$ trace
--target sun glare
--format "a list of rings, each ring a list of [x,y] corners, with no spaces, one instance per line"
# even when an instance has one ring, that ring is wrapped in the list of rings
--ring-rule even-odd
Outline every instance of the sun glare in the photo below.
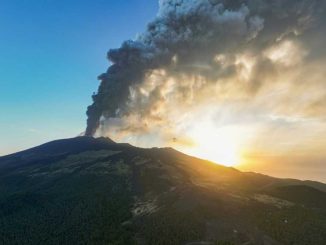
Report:
[[[237,130],[231,127],[225,127],[215,128],[212,124],[208,123],[204,123],[195,127],[189,134],[191,138],[195,140],[195,146],[186,150],[185,151],[189,154],[221,164],[227,166],[235,166],[240,164],[240,151],[241,133]]]

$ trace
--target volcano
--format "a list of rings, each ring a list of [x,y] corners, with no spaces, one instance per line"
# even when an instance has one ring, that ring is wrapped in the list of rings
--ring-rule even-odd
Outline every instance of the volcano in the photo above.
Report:
[[[317,182],[275,178],[255,173],[241,172],[233,168],[223,166],[186,155],[171,148],[138,148],[128,144],[118,144],[107,138],[79,137],[54,141],[34,148],[0,158],[0,244],[170,244],[326,244],[326,185]]]

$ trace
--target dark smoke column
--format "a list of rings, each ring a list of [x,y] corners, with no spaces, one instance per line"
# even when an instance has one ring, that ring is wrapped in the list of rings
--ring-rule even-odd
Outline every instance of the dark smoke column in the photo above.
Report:
[[[87,120],[87,128],[84,136],[93,136],[100,125],[100,120],[103,115],[106,118],[115,117],[126,112],[126,103],[128,100],[130,86],[139,83],[143,80],[144,75],[147,70],[154,69],[157,65],[153,57],[160,58],[152,54],[154,53],[151,47],[146,45],[140,41],[125,41],[119,49],[113,49],[108,52],[108,60],[113,64],[108,68],[107,72],[99,76],[99,80],[101,81],[97,94],[92,96],[93,104],[88,107],[87,112],[88,119]],[[162,56],[160,59],[161,63],[164,59]]]
[[[88,107],[87,112],[88,119],[87,120],[87,126],[85,134],[85,136],[89,136],[89,137],[93,136],[96,132],[96,131],[99,126],[99,121],[101,116],[101,112],[96,108],[96,104],[94,102],[94,104]]]

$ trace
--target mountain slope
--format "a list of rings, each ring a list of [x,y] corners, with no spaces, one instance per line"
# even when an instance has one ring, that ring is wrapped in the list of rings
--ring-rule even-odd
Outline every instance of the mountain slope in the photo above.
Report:
[[[0,243],[5,244],[326,244],[326,200],[325,185],[321,183],[279,179],[254,173],[243,173],[237,170],[185,155],[170,148],[140,149],[127,144],[118,144],[106,138],[77,137],[48,143],[35,148],[0,158]]]

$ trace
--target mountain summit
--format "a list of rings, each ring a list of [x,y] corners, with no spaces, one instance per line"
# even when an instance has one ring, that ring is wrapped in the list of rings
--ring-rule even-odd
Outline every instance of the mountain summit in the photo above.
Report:
[[[0,244],[170,244],[319,244],[324,245],[326,240],[326,185],[315,182],[276,178],[254,173],[246,173],[186,155],[171,148],[160,148],[144,149],[125,144],[118,144],[107,138],[79,137],[55,141],[34,148],[0,158]]]

